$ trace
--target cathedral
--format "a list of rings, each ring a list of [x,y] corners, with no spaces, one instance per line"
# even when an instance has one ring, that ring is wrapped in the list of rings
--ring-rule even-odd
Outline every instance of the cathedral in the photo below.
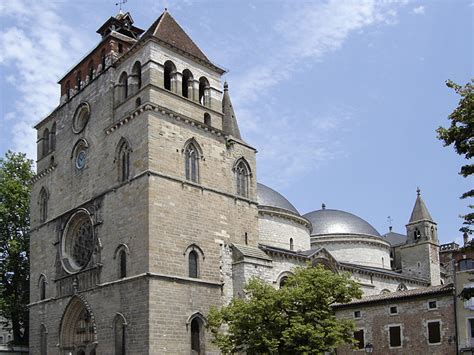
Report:
[[[166,11],[146,30],[136,27],[130,14],[121,12],[106,21],[96,32],[102,37],[96,47],[59,80],[61,95],[58,107],[36,125],[38,150],[37,173],[33,181],[31,202],[30,353],[43,355],[144,354],[219,354],[205,328],[208,308],[225,304],[234,297],[242,296],[245,283],[254,275],[279,288],[296,265],[321,264],[335,272],[349,272],[367,297],[441,286],[447,277],[440,263],[437,227],[418,191],[406,234],[390,233],[382,235],[365,220],[351,213],[322,206],[304,216],[281,194],[257,181],[256,148],[242,137],[230,97],[231,89],[221,78],[225,71],[210,60]]]

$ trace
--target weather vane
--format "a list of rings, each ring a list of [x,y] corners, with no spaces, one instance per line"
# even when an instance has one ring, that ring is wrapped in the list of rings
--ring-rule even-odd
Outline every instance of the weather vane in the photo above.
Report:
[[[119,11],[123,10],[122,9],[122,5],[123,5],[128,1],[126,0],[119,0],[119,2],[118,2],[114,5],[119,6]]]

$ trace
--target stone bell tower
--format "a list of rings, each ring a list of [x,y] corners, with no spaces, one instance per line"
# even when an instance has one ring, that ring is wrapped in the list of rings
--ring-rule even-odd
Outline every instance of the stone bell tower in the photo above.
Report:
[[[134,25],[131,14],[120,12],[106,21],[97,31],[101,37],[98,45],[60,79],[61,95],[59,106],[35,126],[38,133],[38,172],[33,182],[31,203],[30,354],[52,355],[139,354],[200,354],[217,352],[205,330],[206,316],[211,306],[223,304],[227,295],[233,295],[231,244],[236,243],[257,247],[256,150],[242,140],[230,98],[228,85],[223,85],[221,78],[225,71],[210,61],[166,10],[145,32]]]
[[[437,232],[437,225],[433,220],[421,196],[420,190],[418,187],[416,201],[408,224],[406,225],[407,235],[407,242],[404,246],[400,247],[400,252],[402,268],[402,272],[413,276],[422,278],[431,282],[431,285],[438,285],[441,283],[440,274],[439,249],[439,244]]]

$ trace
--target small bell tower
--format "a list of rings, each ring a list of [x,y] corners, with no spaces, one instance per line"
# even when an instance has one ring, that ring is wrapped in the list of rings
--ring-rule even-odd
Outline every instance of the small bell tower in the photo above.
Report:
[[[400,248],[402,268],[402,273],[425,279],[430,281],[431,285],[438,285],[441,283],[440,276],[439,251],[439,244],[437,232],[437,225],[433,220],[422,198],[420,189],[418,187],[416,201],[409,221],[406,226],[407,234],[407,243]]]

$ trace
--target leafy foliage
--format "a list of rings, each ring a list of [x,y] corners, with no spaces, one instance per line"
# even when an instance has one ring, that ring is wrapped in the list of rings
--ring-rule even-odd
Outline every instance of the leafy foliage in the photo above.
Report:
[[[363,296],[359,286],[345,275],[339,275],[325,269],[320,265],[316,267],[296,268],[293,275],[289,276],[283,288],[277,289],[257,278],[252,278],[245,287],[247,298],[234,298],[229,304],[220,309],[212,308],[208,317],[208,328],[213,335],[213,341],[224,354],[245,351],[249,354],[290,354],[321,353],[335,348],[343,343],[354,343],[353,334],[353,324],[352,320],[337,319],[332,308],[335,303],[344,303]]]
[[[13,342],[19,345],[28,343],[28,312],[27,305],[29,301],[29,235],[30,223],[29,214],[30,192],[30,181],[33,175],[32,166],[33,162],[27,159],[25,154],[8,151],[4,158],[0,158],[0,276],[1,280],[0,289],[0,315],[7,320],[6,326],[11,326],[13,333]]]
[[[460,96],[460,100],[456,109],[448,117],[451,122],[450,128],[439,127],[437,130],[438,138],[443,141],[445,146],[454,145],[454,149],[459,155],[463,155],[468,160],[474,156],[474,78],[464,86],[460,86],[449,79],[446,83],[448,87],[453,89]],[[463,216],[465,226],[460,229],[461,232],[465,232],[472,234],[473,230],[471,228],[474,222],[474,213],[469,213]],[[467,164],[462,166],[459,174],[465,177],[471,176],[474,172],[474,164]],[[474,188],[462,194],[461,198],[463,199],[474,196]],[[474,208],[474,205],[469,205],[469,208]]]

